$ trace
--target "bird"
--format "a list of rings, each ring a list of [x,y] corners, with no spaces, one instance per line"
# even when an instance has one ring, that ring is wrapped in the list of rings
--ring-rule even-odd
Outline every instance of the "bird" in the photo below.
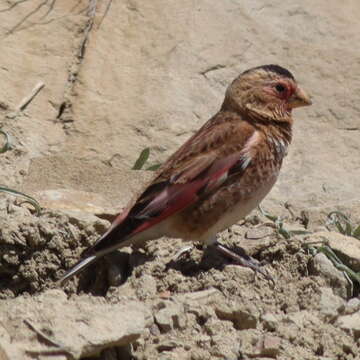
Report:
[[[268,64],[251,68],[243,72],[228,86],[220,109],[158,169],[153,178],[114,220],[109,228],[94,244],[84,251],[79,261],[62,276],[61,283],[81,271],[100,258],[118,249],[132,245],[139,247],[148,241],[164,236],[171,238],[181,238],[186,241],[199,241],[206,245],[214,245],[220,252],[241,265],[253,267],[251,263],[217,241],[217,234],[241,220],[257,207],[276,182],[282,163],[292,139],[292,109],[313,104],[311,98],[298,84],[291,72],[285,68],[274,64]]]

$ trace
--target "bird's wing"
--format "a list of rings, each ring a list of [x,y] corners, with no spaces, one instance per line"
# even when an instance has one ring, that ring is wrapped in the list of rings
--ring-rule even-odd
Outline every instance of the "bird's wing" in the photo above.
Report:
[[[100,251],[118,246],[126,239],[147,229],[174,214],[195,203],[200,198],[205,196],[223,183],[229,174],[243,171],[249,163],[249,159],[244,154],[245,145],[254,132],[253,128],[239,119],[237,124],[216,119],[207,123],[174,154],[168,160],[159,170],[156,177],[131,206],[116,218],[111,227],[84,255],[90,254],[94,251]]]
[[[192,205],[218,187],[231,175],[242,172],[249,163],[249,159],[244,152],[245,145],[255,131],[245,122],[240,121],[235,125],[231,122],[227,122],[214,118],[207,123],[174,154],[159,170],[156,177],[137,199],[134,203],[115,219],[108,231],[91,247],[83,253],[83,259],[65,274],[61,281],[79,272],[98,258],[119,247],[124,242],[136,234],[146,230],[187,207]]]

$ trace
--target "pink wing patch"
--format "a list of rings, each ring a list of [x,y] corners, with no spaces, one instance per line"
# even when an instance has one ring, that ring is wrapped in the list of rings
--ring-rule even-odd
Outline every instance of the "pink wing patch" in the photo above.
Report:
[[[195,203],[202,197],[219,187],[225,182],[227,178],[235,173],[241,173],[249,163],[249,160],[240,152],[218,160],[214,156],[207,158],[203,158],[200,162],[194,161],[193,165],[189,164],[185,169],[174,176],[170,180],[151,184],[144,192],[136,203],[132,207],[127,209],[117,217],[108,231],[90,248],[84,254],[84,256],[89,256],[94,253],[106,251],[111,248],[115,248],[126,239],[155,225],[172,215]]]
[[[190,166],[179,175],[172,178],[175,183],[169,183],[163,190],[156,194],[146,207],[139,212],[133,216],[138,219],[144,219],[144,222],[134,229],[132,235],[145,230],[151,226],[156,224],[175,213],[180,211],[196,202],[201,197],[218,187],[227,179],[229,170],[235,166],[241,168],[244,162],[244,158],[238,153],[229,156],[220,160],[216,160],[212,162],[206,161],[201,162],[201,166],[197,163],[192,167]],[[181,183],[186,179],[187,183]]]

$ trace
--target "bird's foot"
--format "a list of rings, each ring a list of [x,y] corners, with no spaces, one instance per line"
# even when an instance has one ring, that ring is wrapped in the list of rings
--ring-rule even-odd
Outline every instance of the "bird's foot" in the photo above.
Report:
[[[227,257],[232,259],[233,260],[239,265],[250,268],[257,272],[261,273],[266,279],[272,281],[275,285],[275,282],[273,278],[263,269],[261,267],[260,262],[255,259],[245,254],[244,255],[240,255],[232,251],[223,245],[219,244],[221,243],[215,242],[217,243],[214,243],[215,248],[221,253]]]
[[[172,260],[173,261],[177,261],[185,255],[190,253],[194,246],[195,245],[189,245],[180,249],[175,255]]]

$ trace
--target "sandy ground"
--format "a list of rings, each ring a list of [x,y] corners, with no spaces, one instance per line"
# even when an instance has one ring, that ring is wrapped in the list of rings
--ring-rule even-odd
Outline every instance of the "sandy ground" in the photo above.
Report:
[[[4,195],[0,196],[0,299],[3,311],[0,315],[0,359],[198,359],[360,359],[360,311],[359,286],[349,280],[322,254],[315,254],[306,243],[327,238],[343,262],[360,272],[360,242],[325,228],[327,214],[338,208],[350,216],[354,224],[360,224],[360,164],[359,115],[360,79],[357,68],[360,61],[358,16],[360,5],[357,0],[329,5],[327,1],[256,1],[139,1],[35,0],[21,1],[7,0],[0,3],[0,102],[1,126],[11,137],[13,149],[1,155],[2,184],[21,190],[38,199],[44,209],[38,217],[29,206]],[[314,106],[296,112],[294,140],[278,183],[262,206],[271,213],[283,216],[285,227],[294,232],[288,240],[284,238],[274,224],[258,212],[221,234],[221,241],[237,250],[240,246],[257,259],[275,280],[275,284],[250,270],[233,265],[210,249],[205,250],[199,245],[179,261],[171,261],[183,244],[178,239],[160,239],[137,251],[126,249],[89,268],[82,276],[61,287],[55,281],[109,225],[109,221],[152,174],[148,171],[130,171],[142,148],[151,147],[149,165],[163,161],[219,108],[227,84],[244,69],[264,63],[278,63],[289,68],[304,88],[313,95]],[[46,85],[26,107],[20,107],[38,83]]]

